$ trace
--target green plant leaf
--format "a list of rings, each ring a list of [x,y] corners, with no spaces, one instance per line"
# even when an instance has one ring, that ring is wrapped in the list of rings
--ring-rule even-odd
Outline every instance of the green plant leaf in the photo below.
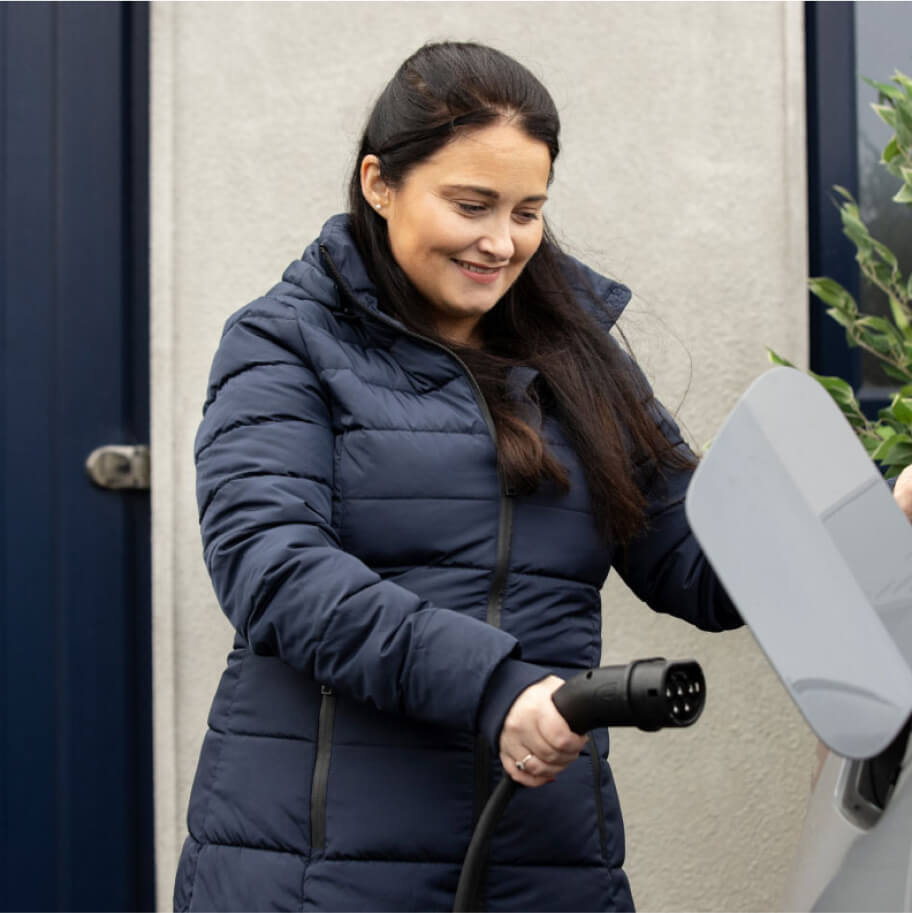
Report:
[[[893,201],[899,203],[912,203],[912,186],[908,185],[904,185],[892,198]]]
[[[901,383],[907,383],[912,377],[912,368],[901,369],[890,363],[882,362],[880,366],[883,372],[892,379]],[[907,363],[912,364],[912,361],[907,361]]]
[[[910,319],[905,305],[897,299],[891,295],[889,298],[889,303],[892,316],[895,323],[904,333],[904,335],[908,338],[907,332],[910,328]]]
[[[898,262],[896,256],[889,247],[876,239],[872,239],[872,243],[875,250],[887,266],[894,272],[898,273]]]
[[[896,442],[891,449],[886,455],[879,457],[875,454],[872,458],[887,466],[895,466],[902,468],[912,463],[912,440],[907,440],[900,442]]]
[[[843,222],[856,222],[860,227],[864,228],[864,224],[860,216],[860,212],[857,204],[853,201],[843,203],[840,208],[841,217]]]
[[[912,78],[911,78],[897,69],[891,78],[896,83],[902,86],[912,98]]]
[[[861,338],[861,343],[874,351],[874,353],[885,358],[888,358],[894,355],[894,348],[889,339],[882,334],[871,333],[869,334],[863,334]]]
[[[871,458],[874,460],[879,462],[887,458],[891,446],[891,441],[885,441],[871,453]]]
[[[878,331],[894,339],[898,342],[902,342],[901,337],[895,326],[886,319],[882,317],[871,315],[866,315],[859,318],[858,325]]]
[[[819,382],[841,408],[849,410],[853,413],[860,412],[852,387],[844,379],[834,376],[811,375]]]
[[[901,100],[904,96],[901,89],[888,83],[880,82],[861,76],[862,80],[873,88],[877,89],[879,93],[892,99]]]
[[[899,362],[904,356],[904,340],[899,330],[883,318],[872,316],[864,316],[855,321],[853,326],[847,330],[859,344],[867,347],[886,359]]]
[[[794,368],[795,367],[791,362],[779,355],[773,350],[767,346],[767,356],[770,362],[777,365]]]
[[[889,173],[898,179],[902,181],[901,168],[901,162],[904,161],[904,157],[899,157],[883,165]]]
[[[892,128],[896,130],[896,116],[894,108],[885,104],[872,103],[871,107],[877,115],[879,117]]]
[[[888,410],[896,420],[908,427],[912,427],[912,398],[906,398],[897,394],[888,408]]]
[[[840,185],[834,185],[833,188],[835,192],[854,205],[855,201],[854,198],[850,191],[844,187]]]
[[[892,109],[895,115],[895,128],[898,142],[902,146],[908,147],[912,142],[912,105],[906,105],[904,99]]]
[[[881,163],[888,164],[894,161],[897,157],[902,158],[902,153],[897,141],[895,134],[888,142],[884,148],[881,159]]]
[[[894,433],[905,435],[909,432],[910,428],[906,423],[896,418],[893,413],[893,402],[891,399],[891,404],[879,410],[878,423],[876,427],[888,427],[893,429]]]
[[[830,393],[837,393],[853,399],[854,395],[851,385],[841,377],[833,376],[821,375],[811,372],[813,377]]]
[[[857,434],[861,434],[867,426],[867,424],[863,416],[858,410],[857,403],[845,403],[834,400],[837,406],[848,423]]]
[[[884,461],[890,458],[891,453],[902,444],[902,435],[894,434],[883,441],[879,447],[872,453],[872,458],[877,461]]]
[[[870,453],[879,446],[879,442],[871,433],[868,420],[863,414],[855,397],[852,387],[844,379],[833,376],[824,376],[808,371],[809,375],[821,384],[834,401],[846,419],[856,432]],[[771,360],[778,359],[777,363],[782,363],[786,361],[768,348],[767,350]]]
[[[895,282],[901,280],[901,274],[897,267],[884,262],[876,263],[871,260],[865,266],[864,272],[866,277],[876,285],[883,290],[889,289]]]
[[[855,322],[855,318],[853,315],[849,315],[835,308],[828,308],[826,312],[828,316],[832,317],[837,322],[847,329],[854,327]]]
[[[860,218],[856,207],[844,204],[841,209],[841,217],[843,228],[843,232],[861,252],[869,253],[873,245],[871,236],[867,227]]]
[[[809,287],[812,293],[825,303],[838,310],[847,312],[853,315],[857,313],[857,306],[853,297],[844,287],[834,280],[824,277],[816,277],[809,280]]]
[[[900,175],[904,183],[904,188],[912,188],[912,167],[902,165],[900,168]]]

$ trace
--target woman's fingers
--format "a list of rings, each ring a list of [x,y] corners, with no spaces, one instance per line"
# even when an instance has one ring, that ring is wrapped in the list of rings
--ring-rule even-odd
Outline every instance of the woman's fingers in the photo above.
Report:
[[[505,771],[511,778],[525,786],[535,788],[552,781],[562,768],[551,768],[532,756],[528,752],[519,759],[501,753],[500,759]],[[522,768],[518,767],[517,760],[524,763]]]
[[[551,696],[564,682],[556,676],[550,676],[524,690],[511,707],[505,719],[500,741],[500,755],[503,766],[511,777],[526,786],[539,786],[553,779],[584,750],[586,739],[573,733],[554,706]]]
[[[521,761],[527,753],[534,757],[530,763],[538,769],[544,766],[555,771],[561,770],[576,759],[585,747],[586,742],[584,738],[578,740],[575,738],[569,749],[558,747],[547,740],[536,728],[529,728],[521,733],[517,738],[509,739],[500,746],[517,761]]]
[[[534,777],[547,778],[553,778],[565,768],[567,764],[557,764],[546,762],[533,752],[522,749],[518,749],[506,756],[509,762],[504,767],[510,767]]]
[[[587,740],[585,735],[578,735],[571,730],[551,699],[551,691],[536,721],[537,730],[540,738],[537,746],[541,757],[551,763],[561,763],[565,764],[574,759],[584,750]]]

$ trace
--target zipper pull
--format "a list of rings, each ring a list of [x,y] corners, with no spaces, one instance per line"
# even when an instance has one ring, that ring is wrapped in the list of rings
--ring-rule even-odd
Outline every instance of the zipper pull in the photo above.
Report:
[[[320,692],[322,696],[332,696],[334,693],[331,687],[324,684],[321,684],[320,688]]]

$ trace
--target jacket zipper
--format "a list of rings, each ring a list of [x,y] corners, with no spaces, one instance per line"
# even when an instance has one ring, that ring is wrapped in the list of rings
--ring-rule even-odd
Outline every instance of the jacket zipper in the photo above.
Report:
[[[502,602],[507,576],[512,537],[513,506],[512,493],[501,488],[497,559],[489,593],[486,619],[488,624],[500,628]],[[490,766],[491,762],[491,750],[484,736],[480,734],[476,737],[475,752],[475,780],[473,810],[473,826],[476,825],[491,792]]]
[[[326,833],[326,804],[330,762],[331,758],[335,710],[335,696],[331,688],[321,684],[321,700],[319,714],[317,740],[311,790],[311,850],[316,851],[323,851],[325,847]]]
[[[486,622],[494,627],[500,628],[503,596],[507,577],[513,529],[513,495],[498,467],[500,493],[497,552],[495,567],[491,582],[486,613]],[[369,309],[358,299],[340,273],[325,246],[321,244],[319,250],[339,289],[357,308],[402,333],[440,350],[459,364],[471,386],[491,438],[496,454],[498,442],[496,428],[489,408],[480,387],[465,362],[444,345],[405,328],[381,312]],[[490,792],[489,768],[490,764],[490,749],[482,736],[476,738],[475,763],[475,794],[473,821],[477,821]]]
[[[594,741],[590,736],[588,740],[593,772],[594,791],[602,857],[606,862],[608,858],[607,847],[607,839],[601,788],[602,763]]]
[[[325,246],[321,244],[319,249],[336,283],[347,298],[370,317],[376,319],[401,333],[439,349],[458,363],[471,385],[496,451],[497,447],[497,434],[491,413],[478,384],[465,362],[450,349],[438,342],[408,329],[380,311],[370,309],[359,300],[338,270]],[[501,489],[504,494],[510,495],[501,476]]]

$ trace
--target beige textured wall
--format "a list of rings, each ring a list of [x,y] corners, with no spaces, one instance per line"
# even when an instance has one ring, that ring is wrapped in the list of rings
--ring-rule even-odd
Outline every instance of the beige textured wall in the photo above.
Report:
[[[226,315],[270,286],[341,203],[357,136],[371,101],[405,55],[428,39],[471,38],[496,45],[529,65],[551,89],[563,115],[564,147],[549,208],[551,222],[572,251],[633,286],[637,297],[625,322],[636,352],[668,405],[678,408],[694,443],[706,443],[738,395],[765,367],[765,343],[801,362],[805,358],[805,209],[802,11],[798,3],[375,3],[157,3],[152,6],[152,310],[156,840],[160,907],[168,908],[190,786],[209,704],[231,638],[202,567],[193,489],[192,444],[212,354]],[[628,824],[628,870],[642,910],[774,910],[801,822],[812,760],[812,740],[746,632],[710,637],[648,611],[613,581],[605,589],[605,661],[624,661],[642,655],[697,656],[703,663],[711,690],[703,720],[689,732],[650,735],[616,732],[613,761]]]

